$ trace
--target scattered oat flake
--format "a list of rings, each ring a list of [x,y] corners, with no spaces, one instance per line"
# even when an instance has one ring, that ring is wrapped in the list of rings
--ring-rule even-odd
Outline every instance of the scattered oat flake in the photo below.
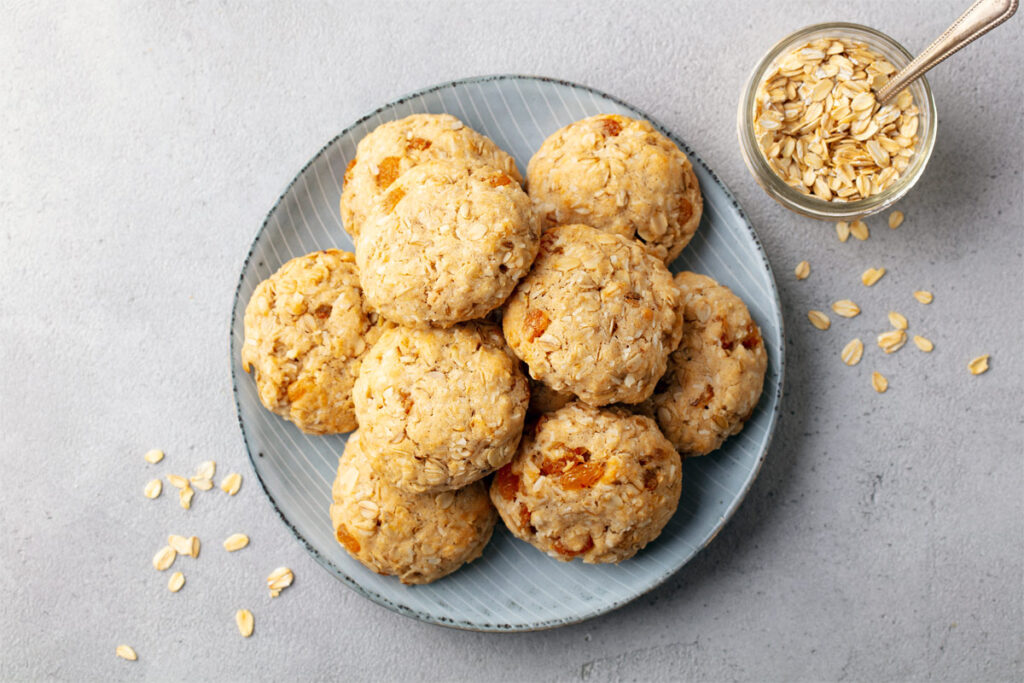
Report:
[[[850,225],[850,234],[857,239],[861,241],[866,241],[869,237],[869,231],[867,225],[862,221],[858,220],[852,222]]]
[[[891,311],[888,315],[888,320],[893,327],[900,330],[906,330],[908,327],[908,322],[906,317],[897,312]]]
[[[164,571],[172,566],[176,558],[176,552],[171,546],[163,546],[154,556],[152,561],[153,567],[159,571]]]
[[[247,638],[252,635],[254,626],[254,618],[252,613],[246,609],[241,609],[236,612],[235,617],[236,624],[239,632],[242,636]]]
[[[912,338],[915,344],[921,351],[926,352],[931,352],[934,347],[933,343],[928,339],[920,335],[916,335]]]
[[[796,267],[794,272],[797,279],[802,280],[806,279],[810,274],[810,265],[808,261],[804,260],[799,263]]]
[[[220,487],[224,492],[232,496],[236,495],[240,488],[241,482],[241,475],[237,473],[231,473],[221,482]]]
[[[883,393],[887,391],[888,385],[888,380],[881,374],[876,371],[872,373],[872,385],[876,392]]]
[[[900,227],[904,220],[904,215],[902,211],[896,210],[889,214],[888,219],[888,225],[891,229],[895,229]]]
[[[183,555],[192,555],[192,546],[190,540],[184,536],[172,534],[168,538],[168,545],[175,550],[176,553]]]
[[[166,477],[169,483],[176,488],[181,489],[188,488],[189,484],[188,480],[184,477],[174,474],[167,474]]]
[[[191,536],[189,540],[189,555],[194,558],[198,557],[200,550],[200,542],[199,538],[195,536]]]
[[[211,479],[214,477],[216,469],[216,462],[211,460],[212,461],[205,461],[199,465],[196,471],[195,478],[200,479]]]
[[[906,343],[907,337],[906,333],[902,330],[896,329],[878,335],[877,342],[879,346],[886,354],[890,354],[900,349]]]
[[[859,338],[855,338],[848,343],[843,349],[841,353],[841,357],[844,363],[849,366],[853,366],[860,362],[863,354],[864,347],[863,343]]]
[[[116,656],[129,661],[137,661],[137,654],[131,646],[123,644],[117,646],[115,650]]]
[[[246,547],[249,543],[249,539],[247,535],[239,533],[236,533],[227,538],[223,543],[224,548],[229,552],[233,552]]]
[[[168,590],[174,593],[178,592],[185,584],[185,578],[182,572],[179,571],[172,574],[168,582]]]
[[[809,320],[813,326],[820,330],[827,330],[830,326],[830,320],[826,314],[817,310],[810,310],[807,315]]]
[[[968,368],[972,375],[979,375],[987,371],[989,368],[988,359],[989,361],[989,354],[984,354],[986,355],[979,356],[971,360],[968,365]]]
[[[858,305],[851,300],[847,299],[837,301],[832,304],[832,310],[839,315],[843,317],[850,318],[857,316],[861,312]]]
[[[933,295],[930,291],[924,290],[919,290],[914,292],[914,298],[919,302],[923,304],[930,304],[933,300]]]
[[[840,221],[836,223],[836,230],[838,238],[840,242],[846,242],[850,235],[850,224],[845,221]]]
[[[151,449],[144,454],[144,458],[148,463],[152,464],[156,464],[160,462],[164,457],[164,452],[159,449]]]
[[[862,283],[866,286],[870,287],[877,283],[886,273],[886,269],[882,267],[880,268],[870,268],[865,271],[864,272],[861,277]]]
[[[211,479],[207,478],[190,477],[190,483],[197,489],[205,491],[210,491],[213,487],[213,483]]]
[[[182,508],[187,510],[190,509],[191,504],[194,494],[194,490],[189,486],[188,486],[179,492],[179,502]]]
[[[288,587],[292,584],[294,577],[292,570],[286,567],[279,567],[270,573],[267,578],[267,584],[270,591],[271,597],[278,597],[281,591]]]
[[[160,496],[162,491],[162,481],[159,479],[153,479],[146,484],[144,491],[145,498],[154,499]]]

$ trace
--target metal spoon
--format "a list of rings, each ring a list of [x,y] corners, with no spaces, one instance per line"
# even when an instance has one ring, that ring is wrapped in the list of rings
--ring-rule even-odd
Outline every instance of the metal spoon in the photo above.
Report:
[[[946,31],[876,92],[876,100],[881,105],[893,98],[913,81],[939,63],[959,50],[1010,18],[1018,8],[1019,0],[978,0],[965,11]]]

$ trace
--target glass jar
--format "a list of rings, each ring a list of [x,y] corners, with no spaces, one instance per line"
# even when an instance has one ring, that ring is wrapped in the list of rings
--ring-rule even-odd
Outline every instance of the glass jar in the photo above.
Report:
[[[804,44],[822,38],[845,39],[863,43],[880,55],[899,70],[911,61],[912,55],[892,38],[872,28],[852,23],[824,23],[806,27],[795,32],[774,45],[755,67],[741,96],[737,119],[737,129],[742,156],[751,174],[768,195],[787,208],[800,214],[824,220],[846,220],[859,218],[880,212],[893,205],[913,187],[921,176],[933,150],[937,126],[935,103],[930,87],[925,77],[918,78],[909,87],[919,111],[918,143],[909,165],[899,179],[877,194],[854,201],[827,201],[792,188],[771,168],[755,138],[754,125],[757,90],[768,72],[778,60]]]

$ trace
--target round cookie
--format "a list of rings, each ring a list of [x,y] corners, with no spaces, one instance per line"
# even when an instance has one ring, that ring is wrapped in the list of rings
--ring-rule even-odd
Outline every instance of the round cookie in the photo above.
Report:
[[[435,160],[420,164],[400,176],[377,203],[356,241],[356,256],[365,297],[373,307],[390,320],[407,325],[429,323],[444,326],[484,316],[504,302],[519,279],[527,273],[538,250],[540,227],[527,196],[516,182],[503,171],[462,161]]]
[[[553,227],[542,236],[540,252],[530,273],[522,280],[504,308],[503,330],[513,351],[528,364],[531,376],[558,392],[571,392],[590,405],[599,406],[615,402],[638,403],[650,396],[681,336],[682,318],[675,311],[679,293],[666,266],[634,240],[581,225]]]
[[[669,441],[662,435],[654,421],[621,408],[595,408],[576,401],[539,420],[533,433],[525,435],[516,458],[496,474],[491,486],[491,498],[512,534],[554,557],[567,561],[580,556],[585,563],[616,563],[629,558],[657,537],[675,512],[681,493],[681,459]]]
[[[520,440],[529,398],[527,381],[496,325],[484,323],[468,323],[450,328],[396,328],[385,332],[364,358],[353,394],[361,438],[372,458],[373,467],[389,484],[414,493],[433,493],[467,486],[512,460]]]
[[[501,170],[521,185],[522,179],[513,158],[501,149],[491,140],[468,127],[455,117],[447,114],[418,114],[380,125],[361,140],[356,149],[356,155],[350,162],[345,172],[340,207],[344,228],[355,238],[359,233],[361,225],[369,213],[374,203],[403,172],[421,163],[434,159],[449,159],[479,162]]]
[[[256,287],[246,308],[244,320],[244,341],[240,358],[247,373],[253,369],[260,400],[266,408],[288,419],[305,432],[320,434],[347,432],[357,427],[351,393],[361,359],[380,335],[383,323],[365,304],[361,293],[353,254],[331,249],[295,258],[287,262],[274,274]]]
[[[560,224],[583,223],[599,229],[640,240],[659,258],[671,263],[692,238],[700,221],[703,205],[700,189],[690,161],[676,145],[647,122],[619,115],[606,114],[586,118],[564,127],[547,138],[529,162],[527,176],[529,193],[547,227]]]
[[[761,395],[767,363],[766,353],[759,328],[752,320],[745,304],[732,292],[709,277],[690,272],[681,272],[674,278],[681,292],[679,310],[685,318],[682,342],[670,358],[667,371],[650,399],[640,409],[657,420],[662,430],[683,456],[704,455],[718,448],[726,438],[739,432],[752,413]]]
[[[437,580],[480,556],[492,533],[497,518],[483,483],[478,482],[457,491],[447,491],[436,494],[412,494],[388,485],[374,471],[357,431],[350,436],[339,462],[337,475],[332,488],[333,503],[330,507],[330,516],[337,540],[355,559],[379,574],[396,575],[404,584],[424,584]]]

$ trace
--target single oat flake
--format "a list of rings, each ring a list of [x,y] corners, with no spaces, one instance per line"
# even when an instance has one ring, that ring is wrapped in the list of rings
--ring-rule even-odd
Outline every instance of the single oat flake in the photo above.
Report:
[[[990,356],[986,353],[985,355],[979,356],[971,360],[968,365],[968,369],[972,375],[979,375],[985,372],[989,369],[988,361]]]
[[[832,304],[832,310],[839,315],[843,317],[850,318],[857,316],[861,312],[858,305],[851,300],[847,299],[837,301]]]
[[[220,485],[221,490],[231,496],[233,496],[237,494],[240,488],[241,482],[241,475],[237,473],[232,473],[223,479]]]
[[[888,217],[888,226],[892,229],[896,229],[900,227],[904,220],[904,215],[902,211],[896,210],[891,213]]]
[[[908,322],[906,317],[896,312],[889,312],[888,319],[893,327],[900,330],[906,330],[908,327]]]
[[[878,335],[877,342],[879,346],[886,354],[890,354],[900,349],[906,343],[907,337],[906,333],[900,329],[895,329]]]
[[[199,538],[195,536],[191,536],[189,540],[189,547],[190,545],[189,555],[193,558],[197,558],[199,554],[200,550],[200,542]]]
[[[160,496],[162,491],[162,481],[159,479],[153,479],[146,484],[144,491],[145,498],[154,499]]]
[[[236,624],[239,632],[242,636],[247,638],[252,635],[254,626],[254,618],[252,613],[246,609],[241,609],[236,612],[235,617]]]
[[[292,570],[286,567],[279,567],[268,575],[267,582],[271,597],[278,597],[282,590],[288,587],[292,584],[294,577]]]
[[[820,330],[827,330],[830,326],[830,320],[826,314],[817,310],[810,310],[807,315],[809,320],[813,326]]]
[[[848,239],[850,235],[850,226],[848,222],[844,221],[837,222],[835,227],[839,241],[845,243]]]
[[[179,571],[172,574],[168,582],[168,591],[175,593],[181,590],[185,583],[185,578],[182,572]]]
[[[175,550],[176,553],[183,555],[192,555],[192,545],[189,539],[183,536],[173,534],[168,537],[168,545]]]
[[[153,567],[159,571],[164,571],[172,566],[176,558],[176,552],[171,546],[163,546],[154,556],[152,561]]]
[[[863,354],[864,347],[863,343],[859,338],[855,338],[848,343],[843,349],[841,353],[841,357],[844,363],[849,366],[853,366],[860,362]]]
[[[213,483],[211,479],[207,478],[201,478],[193,476],[194,477],[190,477],[190,483],[197,489],[205,491],[210,491],[213,487]]]
[[[887,379],[881,374],[876,371],[872,373],[872,385],[876,392],[883,393],[887,391],[888,385]]]
[[[928,339],[920,335],[916,335],[912,338],[915,344],[921,351],[926,352],[931,352],[934,347],[933,343]]]
[[[117,646],[115,650],[116,656],[129,661],[137,661],[137,655],[133,648],[128,645],[123,644]]]
[[[167,474],[166,477],[169,483],[176,488],[180,489],[184,489],[189,486],[189,482],[186,478],[179,475],[173,474]]]
[[[864,285],[870,287],[877,283],[885,274],[887,270],[883,267],[878,268],[869,268],[861,275],[861,280]]]
[[[858,220],[852,222],[850,226],[850,232],[852,236],[861,241],[866,241],[869,237],[869,231],[867,225],[862,221]]]
[[[933,300],[933,294],[926,290],[919,290],[914,292],[914,298],[919,302],[923,304],[930,304]]]
[[[194,494],[194,490],[189,486],[188,486],[179,492],[179,502],[181,507],[186,510],[190,509],[191,504]]]
[[[249,543],[249,539],[247,535],[239,533],[236,533],[227,538],[223,543],[224,548],[229,552],[233,552],[246,547]]]
[[[164,457],[164,452],[159,449],[151,449],[144,454],[144,458],[148,463],[152,464],[156,464],[160,462]]]
[[[798,280],[802,280],[806,279],[810,274],[810,265],[808,261],[804,260],[797,265],[795,269],[795,275]]]
[[[216,462],[211,460],[212,461],[205,461],[198,466],[195,476],[196,479],[212,479],[214,476],[216,468]]]

